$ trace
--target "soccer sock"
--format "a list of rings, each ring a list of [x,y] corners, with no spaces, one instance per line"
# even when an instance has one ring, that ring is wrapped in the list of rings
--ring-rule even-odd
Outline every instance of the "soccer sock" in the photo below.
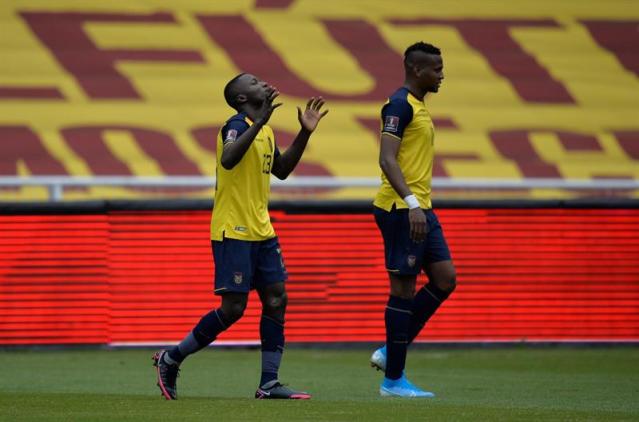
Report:
[[[262,358],[262,370],[260,382],[260,386],[264,385],[268,382],[278,379],[278,373],[283,353],[285,340],[284,335],[284,324],[268,316],[262,315],[260,323],[261,348]]]
[[[226,330],[230,325],[223,314],[221,309],[217,309],[203,316],[196,326],[193,329],[179,344],[168,351],[168,355],[167,364],[169,359],[174,361],[180,363],[189,355],[198,351],[212,343],[220,333]]]
[[[440,289],[431,282],[424,286],[419,291],[415,296],[413,301],[412,314],[408,334],[408,340],[409,344],[413,342],[428,320],[436,311],[443,302],[451,294]]]
[[[408,331],[412,313],[411,311],[413,300],[400,298],[395,296],[389,296],[389,298],[385,312],[386,335],[387,361],[385,373],[386,378],[394,380],[399,379],[402,375],[405,365],[408,340]]]

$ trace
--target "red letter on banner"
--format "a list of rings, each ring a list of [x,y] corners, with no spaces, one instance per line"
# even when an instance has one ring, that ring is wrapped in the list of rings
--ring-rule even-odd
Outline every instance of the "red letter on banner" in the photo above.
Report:
[[[496,148],[504,157],[512,160],[517,164],[523,176],[529,178],[562,178],[556,166],[543,161],[536,152],[529,138],[529,134],[536,131],[547,131],[543,130],[522,130],[499,130],[490,132],[489,136]]]
[[[166,175],[199,175],[200,173],[197,167],[183,155],[170,135],[156,130],[125,126],[83,126],[63,129],[61,133],[72,149],[86,161],[95,175],[131,175],[130,169],[112,154],[104,142],[104,131],[125,131],[130,133],[144,151],[148,155],[156,161]]]
[[[602,47],[607,49],[612,52],[626,69],[639,75],[639,55],[637,51],[639,44],[639,21],[612,21],[590,20],[582,20],[581,22],[587,27],[593,37]]]
[[[16,168],[19,161],[22,161],[33,175],[66,175],[67,173],[63,166],[55,159],[50,154],[43,146],[41,141],[37,135],[30,128],[23,126],[0,126],[0,144],[2,152],[0,156],[0,175],[4,175],[13,176],[17,174]]]
[[[639,130],[620,130],[616,131],[613,131],[614,136],[616,137],[619,143],[624,150],[631,158],[635,160],[639,160]]]
[[[123,22],[146,23],[176,23],[174,17],[167,13],[160,13],[141,15],[121,14],[33,12],[22,12],[21,14],[38,38],[48,47],[58,60],[76,79],[89,96],[93,98],[141,98],[127,78],[118,72],[115,66],[118,60],[148,61],[194,62],[201,63],[205,60],[198,51],[191,50],[122,50],[118,49],[102,50],[88,37],[83,28],[86,22],[110,22],[119,23]]]
[[[266,43],[259,34],[244,17],[236,15],[216,16],[198,16],[200,23],[215,42],[224,48],[237,67],[243,71],[257,73],[259,77],[278,87],[281,92],[291,96],[306,97],[320,95],[328,99],[355,100],[380,100],[391,94],[403,80],[401,65],[402,58],[387,45],[375,27],[362,20],[334,21],[324,20],[327,29],[334,39],[346,47],[358,61],[360,66],[368,72],[375,82],[374,88],[367,93],[356,95],[341,95],[325,92],[310,85],[291,71],[277,54]]]
[[[0,98],[15,99],[63,99],[64,97],[58,88],[45,86],[12,86],[2,85],[0,88]]]
[[[441,19],[420,18],[416,19],[394,19],[390,21],[397,25],[446,25],[455,27],[467,43],[481,53],[488,61],[496,72],[508,79],[523,100],[533,103],[575,103],[573,98],[561,82],[556,80],[531,56],[525,52],[509,33],[510,27],[529,27],[552,28],[559,27],[559,23],[549,19],[527,20],[498,20],[476,19]]]

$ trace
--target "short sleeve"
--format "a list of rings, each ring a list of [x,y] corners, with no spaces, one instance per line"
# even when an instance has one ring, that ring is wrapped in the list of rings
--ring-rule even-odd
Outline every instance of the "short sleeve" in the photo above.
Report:
[[[222,136],[223,144],[230,142],[234,142],[241,134],[249,128],[249,124],[245,121],[240,119],[232,119],[227,122],[222,129]]]
[[[382,128],[381,132],[392,135],[401,139],[405,129],[413,118],[413,111],[411,105],[405,100],[397,99],[393,99],[383,107],[381,112],[382,124]]]

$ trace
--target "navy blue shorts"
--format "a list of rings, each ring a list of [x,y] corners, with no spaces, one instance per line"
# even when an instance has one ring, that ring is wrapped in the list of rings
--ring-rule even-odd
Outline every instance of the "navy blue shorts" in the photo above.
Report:
[[[262,241],[247,241],[225,238],[221,241],[211,241],[215,265],[215,294],[223,294],[227,292],[236,292],[247,293],[252,289],[259,289],[267,285],[285,281],[287,277],[286,269],[284,264],[278,239],[277,237]]]
[[[385,264],[388,271],[400,275],[417,275],[428,264],[451,259],[451,255],[440,224],[436,215],[432,209],[424,210],[427,218],[428,232],[426,239],[418,243],[413,242],[410,238],[410,226],[407,209],[393,209],[389,212],[374,206],[374,215],[384,241],[385,255]]]

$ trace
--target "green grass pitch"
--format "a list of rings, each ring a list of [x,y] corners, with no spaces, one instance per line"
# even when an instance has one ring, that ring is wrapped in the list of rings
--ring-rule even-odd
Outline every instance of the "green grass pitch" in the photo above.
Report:
[[[178,379],[179,400],[171,402],[162,399],[155,384],[155,373],[150,361],[152,350],[0,350],[0,420],[120,421],[189,420],[216,421],[353,421],[493,420],[639,420],[639,351],[636,347],[556,348],[511,347],[507,348],[429,349],[421,348],[410,351],[407,372],[413,382],[436,393],[436,399],[392,399],[379,397],[378,388],[382,375],[368,366],[369,350],[290,349],[285,352],[280,379],[296,388],[305,389],[314,395],[311,401],[259,401],[252,398],[258,380],[260,360],[258,350],[213,349],[200,352],[187,360]]]

